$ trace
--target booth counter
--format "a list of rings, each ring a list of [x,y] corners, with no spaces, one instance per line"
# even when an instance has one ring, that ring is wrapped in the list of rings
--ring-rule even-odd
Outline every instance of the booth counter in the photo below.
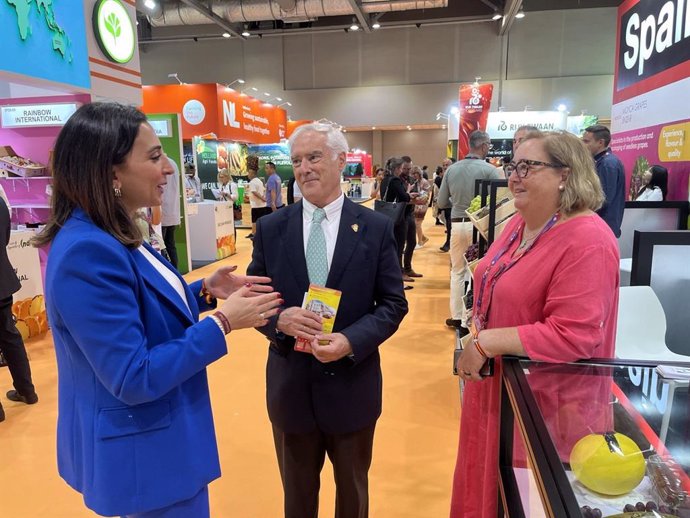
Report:
[[[206,201],[187,205],[191,248],[191,258],[193,262],[209,263],[230,256],[236,252],[233,213],[233,205],[229,202]]]

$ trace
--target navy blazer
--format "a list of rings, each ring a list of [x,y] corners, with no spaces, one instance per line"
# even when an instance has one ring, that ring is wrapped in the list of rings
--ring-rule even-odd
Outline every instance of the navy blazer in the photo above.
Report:
[[[191,314],[175,291],[140,252],[126,247],[94,224],[81,209],[76,209],[52,242],[46,273],[46,303],[55,345],[58,368],[58,416],[57,447],[59,472],[69,485],[83,494],[87,507],[102,515],[124,515],[158,509],[192,497],[203,487],[220,475],[220,470],[205,367],[227,353],[225,337],[213,319],[198,320],[200,306],[210,309],[196,293],[200,288],[200,282],[189,286],[182,280]],[[162,257],[161,262],[181,277]]]
[[[382,396],[382,379],[378,347],[397,330],[409,307],[405,298],[391,220],[345,198],[343,206],[336,244],[326,286],[343,291],[333,330],[344,334],[352,345],[354,359],[344,358],[336,362],[321,363],[310,354],[294,351],[294,338],[276,331],[277,316],[270,319],[269,324],[259,330],[270,339],[267,369],[267,399],[269,416],[273,424],[287,433],[306,433],[316,429],[333,434],[347,433],[360,430],[373,424],[381,414]],[[272,278],[273,285],[285,301],[284,307],[301,306],[309,284],[303,241],[302,202],[297,202],[258,220],[251,263],[248,269],[249,275],[266,275]]]

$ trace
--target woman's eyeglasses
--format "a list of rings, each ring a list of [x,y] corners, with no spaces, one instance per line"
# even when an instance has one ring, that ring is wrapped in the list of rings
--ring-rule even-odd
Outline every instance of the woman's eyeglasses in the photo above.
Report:
[[[551,163],[534,160],[523,159],[516,162],[510,162],[503,167],[507,177],[510,177],[515,171],[518,177],[522,179],[526,178],[531,170],[538,166],[542,166],[560,169],[565,167],[567,167],[561,164]]]

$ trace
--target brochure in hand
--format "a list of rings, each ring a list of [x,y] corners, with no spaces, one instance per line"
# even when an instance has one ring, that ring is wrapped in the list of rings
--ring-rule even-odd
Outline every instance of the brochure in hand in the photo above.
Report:
[[[302,308],[315,313],[322,318],[322,332],[325,334],[332,332],[338,308],[342,295],[341,291],[311,284],[307,293],[305,293]],[[304,339],[298,338],[295,343],[294,350],[311,354],[312,350],[310,342]],[[327,345],[328,341],[322,341],[321,345]]]

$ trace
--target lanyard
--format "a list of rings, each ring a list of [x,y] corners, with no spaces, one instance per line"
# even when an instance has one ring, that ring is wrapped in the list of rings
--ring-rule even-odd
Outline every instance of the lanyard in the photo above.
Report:
[[[507,244],[499,250],[492,260],[490,264],[483,273],[479,291],[475,306],[477,313],[473,319],[475,327],[478,332],[484,328],[488,320],[489,311],[496,283],[503,274],[511,268],[525,255],[531,250],[543,234],[544,234],[554,226],[561,215],[557,211],[542,229],[525,251],[511,261],[501,265],[493,276],[490,284],[490,288],[485,310],[482,304],[485,290],[490,271],[507,251],[515,241],[521,230],[524,232],[525,225],[524,224],[512,233]]]

